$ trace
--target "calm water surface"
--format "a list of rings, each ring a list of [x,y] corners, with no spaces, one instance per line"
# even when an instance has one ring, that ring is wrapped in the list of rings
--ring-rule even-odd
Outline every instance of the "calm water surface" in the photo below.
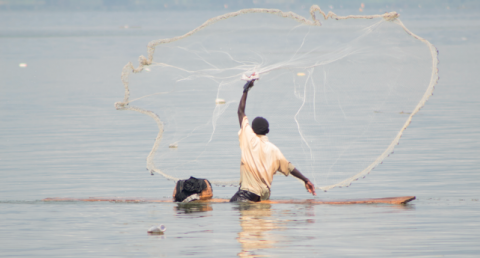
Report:
[[[22,256],[66,257],[105,256],[174,257],[194,255],[205,257],[257,256],[292,257],[334,256],[397,257],[407,256],[430,257],[478,257],[480,253],[480,101],[480,89],[476,77],[478,69],[480,24],[479,13],[471,10],[454,10],[427,14],[424,18],[415,12],[402,12],[402,21],[414,32],[426,38],[440,50],[440,81],[433,96],[408,128],[394,154],[369,176],[350,187],[319,194],[319,199],[416,195],[418,199],[405,206],[379,205],[253,205],[221,204],[199,205],[110,203],[42,202],[45,197],[169,197],[174,185],[158,176],[151,176],[144,170],[146,158],[156,134],[156,127],[150,118],[132,113],[115,111],[113,103],[123,98],[123,86],[120,80],[122,66],[147,52],[145,46],[149,40],[181,35],[219,12],[185,13],[145,13],[85,12],[63,13],[1,13],[0,21],[0,93],[0,257]],[[271,199],[310,198],[301,187],[291,187],[291,178],[276,177]],[[168,228],[164,235],[147,235],[147,228],[162,223]],[[214,188],[215,197],[228,198],[235,192],[235,188]],[[28,67],[20,68],[18,63],[27,63]],[[121,29],[128,24],[132,29]]]

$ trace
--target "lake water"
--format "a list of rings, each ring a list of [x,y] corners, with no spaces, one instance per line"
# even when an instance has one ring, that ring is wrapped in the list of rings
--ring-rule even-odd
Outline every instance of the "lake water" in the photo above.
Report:
[[[480,36],[480,14],[478,10],[458,9],[429,11],[405,9],[401,14],[402,21],[410,30],[427,39],[440,50],[440,80],[433,95],[406,131],[394,154],[369,176],[350,187],[317,194],[317,199],[332,199],[415,195],[418,199],[407,205],[240,205],[236,204],[182,205],[171,203],[121,203],[41,202],[46,197],[134,197],[169,198],[173,189],[173,183],[145,172],[145,160],[156,134],[156,126],[148,116],[114,110],[113,103],[123,99],[123,86],[120,80],[121,69],[126,63],[146,54],[146,44],[153,39],[182,35],[209,18],[224,13],[220,11],[185,12],[1,12],[0,17],[0,169],[0,256],[77,257],[94,256],[137,257],[178,257],[194,255],[202,257],[263,256],[283,257],[348,256],[381,257],[478,257],[480,252],[480,105],[477,78]],[[310,198],[301,187],[283,189],[291,179],[276,177],[271,199]],[[162,223],[168,228],[164,235],[147,235],[147,228]],[[237,189],[215,187],[214,197],[229,198]],[[27,67],[19,67],[19,63],[26,63]],[[308,16],[304,9],[300,14]]]

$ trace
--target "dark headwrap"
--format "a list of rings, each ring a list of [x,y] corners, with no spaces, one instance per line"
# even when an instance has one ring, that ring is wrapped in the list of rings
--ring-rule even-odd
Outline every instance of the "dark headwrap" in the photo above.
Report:
[[[269,131],[269,124],[267,120],[265,118],[261,117],[256,117],[252,122],[252,128],[254,132],[258,135],[266,135]]]

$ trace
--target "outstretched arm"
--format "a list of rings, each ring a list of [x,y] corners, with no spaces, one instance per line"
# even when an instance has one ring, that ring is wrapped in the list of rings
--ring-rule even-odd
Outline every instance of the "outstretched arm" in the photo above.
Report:
[[[237,113],[238,115],[240,127],[242,126],[242,122],[244,117],[245,117],[245,111],[246,101],[248,93],[249,88],[252,87],[253,87],[254,81],[254,80],[250,81],[249,81],[245,84],[243,94],[241,98]]]
[[[310,180],[305,177],[302,173],[295,168],[290,174],[300,179],[305,182],[305,186],[308,192],[312,193],[312,195],[316,196],[314,184],[310,182]]]

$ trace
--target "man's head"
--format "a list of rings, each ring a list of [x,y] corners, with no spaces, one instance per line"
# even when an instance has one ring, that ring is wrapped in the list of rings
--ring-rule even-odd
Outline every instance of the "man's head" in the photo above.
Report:
[[[256,117],[252,122],[252,128],[254,132],[258,135],[266,135],[269,131],[269,124],[267,120],[265,118],[261,117]]]

